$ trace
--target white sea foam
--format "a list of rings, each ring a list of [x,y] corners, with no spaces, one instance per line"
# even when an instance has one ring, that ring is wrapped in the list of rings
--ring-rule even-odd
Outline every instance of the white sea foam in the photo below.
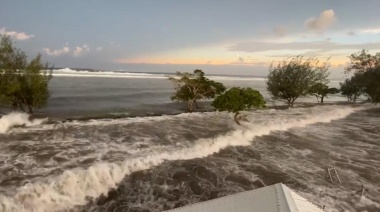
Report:
[[[91,77],[112,78],[143,78],[162,79],[166,79],[167,77],[163,74],[158,74],[138,73],[122,72],[102,71],[93,71],[79,70],[81,71],[74,70],[67,68],[62,69],[54,70],[52,74],[57,77]]]
[[[14,196],[0,196],[0,211],[36,211],[40,212],[56,210],[61,210],[71,208],[77,205],[82,205],[86,204],[89,198],[96,198],[103,194],[105,195],[110,189],[115,188],[120,181],[127,175],[133,172],[147,169],[160,164],[166,160],[185,160],[207,156],[219,152],[220,150],[229,146],[245,146],[250,145],[253,139],[258,136],[267,135],[274,131],[283,131],[291,128],[304,127],[308,125],[320,122],[326,123],[336,119],[344,118],[355,111],[360,109],[349,107],[327,106],[325,107],[316,107],[301,115],[293,116],[280,116],[274,120],[267,121],[263,120],[252,123],[247,123],[242,127],[223,135],[214,138],[198,140],[192,147],[184,148],[175,151],[157,152],[145,157],[140,157],[129,159],[119,163],[98,163],[85,170],[83,169],[70,170],[66,171],[61,175],[46,182],[37,182],[26,185],[18,189]],[[299,109],[291,109],[295,112]]]
[[[111,78],[142,78],[147,79],[145,78],[156,79],[167,79],[167,77],[171,74],[149,73],[141,73],[118,71],[119,72],[107,71],[97,71],[79,70],[81,71],[71,69],[69,68],[63,68],[65,69],[61,69],[53,70],[52,75],[58,77],[88,77]],[[266,79],[264,78],[256,77],[252,77],[246,76],[248,77],[228,76],[209,76],[210,79],[217,80],[255,80],[262,81]],[[174,75],[174,73],[170,75]]]
[[[25,113],[13,112],[12,113],[5,115],[0,118],[0,133],[5,133],[9,131],[12,127],[17,126],[34,126],[39,125],[46,120],[44,119],[39,119],[29,120],[29,115]]]

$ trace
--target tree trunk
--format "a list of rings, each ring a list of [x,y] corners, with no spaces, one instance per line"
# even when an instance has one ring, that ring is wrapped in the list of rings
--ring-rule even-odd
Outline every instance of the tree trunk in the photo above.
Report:
[[[324,102],[324,97],[322,95],[320,103],[323,104]]]
[[[317,100],[318,104],[320,102],[319,98],[320,97],[316,95]],[[323,101],[322,98],[321,101]]]
[[[17,109],[17,104],[14,100],[12,103],[12,107],[14,111],[15,110]]]
[[[296,99],[293,98],[291,101],[290,105],[292,108]]]
[[[29,114],[33,114],[33,109],[29,104],[28,106],[28,110]]]
[[[19,108],[24,112],[26,112],[25,108],[23,107],[22,103],[19,102],[18,105],[19,103]]]
[[[194,100],[195,108],[198,109],[199,109],[199,107],[196,100]]]
[[[241,125],[239,119],[239,117],[238,117],[240,113],[238,112],[236,112],[234,116],[234,121],[239,125]]]
[[[190,100],[189,102],[188,100],[188,108],[189,112],[192,112],[193,110],[193,106],[194,100]]]

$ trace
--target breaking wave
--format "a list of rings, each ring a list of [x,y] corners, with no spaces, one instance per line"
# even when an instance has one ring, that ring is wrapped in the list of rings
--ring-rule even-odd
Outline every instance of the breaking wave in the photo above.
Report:
[[[168,79],[166,78],[170,75],[174,75],[175,74],[147,73],[126,72],[122,71],[101,71],[79,70],[75,70],[68,68],[63,68],[65,69],[61,69],[53,70],[53,76],[60,77],[90,77],[113,78],[142,78],[147,79],[145,78],[156,79]],[[252,77],[246,76],[248,77],[228,76],[214,76],[210,75],[209,78],[215,80],[253,80],[264,81],[265,79],[266,78],[256,77]]]
[[[114,78],[146,78],[161,79],[168,78],[163,74],[159,74],[139,73],[121,72],[105,71],[93,71],[83,70],[77,71],[79,70],[73,70],[69,68],[66,68],[62,69],[54,70],[52,74],[55,76],[60,77],[58,76],[67,77],[93,77]]]
[[[12,112],[12,113],[5,115],[0,118],[0,133],[5,133],[9,131],[12,127],[19,126],[34,126],[39,125],[45,121],[47,119],[37,119],[31,120],[29,119],[29,115],[25,113],[16,112]]]
[[[0,211],[41,211],[62,210],[85,204],[89,201],[102,195],[106,195],[109,190],[117,187],[124,177],[130,173],[151,168],[160,164],[167,160],[186,160],[196,158],[205,157],[218,152],[222,149],[231,146],[246,146],[251,145],[252,139],[259,136],[267,135],[274,131],[284,131],[291,128],[304,127],[311,124],[318,123],[326,123],[338,119],[343,118],[360,109],[351,107],[323,106],[325,107],[316,107],[306,114],[297,114],[291,117],[285,116],[280,116],[273,120],[257,120],[254,122],[245,123],[245,125],[223,135],[207,139],[201,139],[195,142],[194,146],[171,151],[156,152],[144,157],[138,157],[130,159],[117,163],[108,163],[104,162],[95,164],[86,169],[67,170],[62,174],[45,182],[40,182],[30,183],[20,188],[11,196],[0,196]],[[254,114],[251,114],[250,120],[254,119]]]

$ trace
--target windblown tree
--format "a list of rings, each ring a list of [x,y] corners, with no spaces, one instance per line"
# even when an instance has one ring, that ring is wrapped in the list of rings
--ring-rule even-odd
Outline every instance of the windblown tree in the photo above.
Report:
[[[322,63],[316,58],[312,57],[305,59],[301,56],[297,56],[297,57],[279,62],[276,66],[273,62],[269,69],[269,73],[267,81],[267,89],[274,99],[281,99],[286,100],[289,106],[293,106],[294,102],[300,97],[305,96],[310,94],[311,88],[319,83],[324,84],[328,84],[328,80],[329,72],[328,73],[329,66],[326,60]]]
[[[373,55],[369,54],[367,50],[363,50],[357,53],[349,55],[350,60],[350,64],[345,68],[347,74],[348,73],[352,72],[357,73],[362,73],[373,70],[374,69],[378,67],[380,67],[380,52],[377,53]]]
[[[329,88],[328,86],[321,83],[318,83],[312,87],[310,91],[310,94],[315,96],[318,99],[316,100],[322,104],[324,103],[324,98],[327,98],[329,94],[335,94],[339,93],[339,89],[335,88]]]
[[[357,80],[353,78],[348,78],[350,79],[345,79],[345,81],[341,83],[340,84],[340,91],[343,96],[346,96],[348,101],[356,102],[357,98],[362,94],[363,90],[361,85],[359,84],[358,84]]]
[[[376,103],[380,103],[380,52],[373,55],[369,54],[365,49],[360,52],[355,54],[350,55],[350,59],[351,63],[346,67],[346,72],[353,74],[350,80],[356,83],[354,84],[360,87],[362,92],[371,102]]]
[[[48,65],[42,63],[40,54],[39,54],[29,62],[25,53],[19,49],[15,48],[11,39],[7,36],[2,36],[0,43],[0,106],[2,107],[11,108],[15,110],[21,110],[32,114],[35,108],[40,108],[46,105],[50,94],[48,86],[49,81],[51,78],[51,69],[49,70]]]
[[[220,111],[226,111],[230,112],[235,113],[234,118],[235,122],[240,126],[240,120],[244,119],[244,116],[240,116],[240,112],[246,110],[253,108],[261,108],[265,107],[265,101],[263,97],[259,91],[249,88],[232,87],[224,93],[216,97],[212,103],[213,107]]]
[[[201,70],[196,69],[198,70],[194,70],[193,74],[187,72],[183,73],[177,72],[176,76],[168,78],[174,83],[175,89],[175,93],[170,97],[174,101],[185,102],[189,111],[194,111],[194,106],[198,107],[197,104],[197,100],[207,99],[214,98],[218,95],[225,91],[225,86],[221,83],[211,80],[205,77],[205,73]]]

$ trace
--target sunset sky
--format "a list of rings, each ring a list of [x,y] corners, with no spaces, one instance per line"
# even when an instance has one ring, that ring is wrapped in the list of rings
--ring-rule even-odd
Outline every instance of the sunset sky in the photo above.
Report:
[[[246,0],[197,0],[181,1],[175,0],[107,1],[95,0],[89,1],[75,0],[57,1],[59,0],[42,1],[0,0],[0,34],[7,34],[11,36],[18,47],[24,50],[30,57],[40,52],[45,60],[59,67],[70,67],[147,72],[155,71],[159,72],[190,71],[196,68],[203,69],[206,73],[219,74],[265,75],[271,62],[301,54],[307,56],[319,56],[322,60],[331,57],[333,75],[339,75],[348,61],[347,55],[366,48],[372,52],[380,51],[380,0]]]

